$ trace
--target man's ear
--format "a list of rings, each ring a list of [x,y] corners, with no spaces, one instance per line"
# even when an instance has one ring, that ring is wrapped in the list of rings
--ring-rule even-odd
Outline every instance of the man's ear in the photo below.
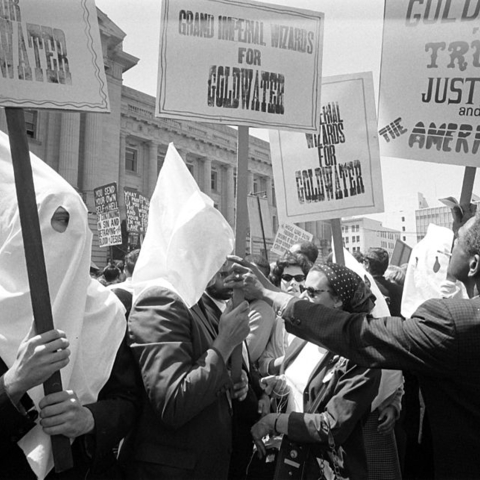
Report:
[[[479,254],[475,254],[470,258],[469,263],[469,269],[468,276],[471,277],[475,277],[480,276],[480,256]]]

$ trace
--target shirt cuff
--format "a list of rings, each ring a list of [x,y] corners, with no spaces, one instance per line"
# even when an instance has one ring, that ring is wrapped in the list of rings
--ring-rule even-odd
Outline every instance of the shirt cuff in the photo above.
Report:
[[[277,316],[282,317],[284,312],[288,305],[290,301],[294,299],[295,297],[287,293],[279,292],[277,292],[274,299],[273,304],[273,308]]]
[[[26,410],[21,403],[22,402],[15,403],[10,396],[10,395],[6,387],[4,380],[4,376],[3,374],[0,378],[0,391],[3,392],[10,402],[15,408],[19,413],[25,416],[27,415],[27,411]]]

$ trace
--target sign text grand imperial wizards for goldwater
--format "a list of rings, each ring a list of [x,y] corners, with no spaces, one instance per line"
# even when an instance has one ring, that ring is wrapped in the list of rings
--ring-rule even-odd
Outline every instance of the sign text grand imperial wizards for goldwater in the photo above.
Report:
[[[204,38],[211,38],[215,37],[219,40],[244,43],[246,47],[239,47],[236,60],[239,66],[217,65],[211,65],[209,71],[207,93],[207,102],[209,107],[217,107],[233,109],[242,109],[283,115],[285,111],[284,103],[285,75],[278,72],[271,72],[261,69],[262,60],[261,51],[253,46],[266,46],[265,26],[264,22],[220,15],[216,18],[212,14],[180,10],[178,28],[179,34]],[[288,50],[312,55],[314,49],[315,32],[300,28],[296,28],[278,24],[270,24],[270,47]]]

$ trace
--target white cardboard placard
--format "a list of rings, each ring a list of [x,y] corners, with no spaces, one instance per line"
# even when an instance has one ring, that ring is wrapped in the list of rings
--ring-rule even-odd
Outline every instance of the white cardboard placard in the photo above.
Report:
[[[109,102],[97,16],[97,11],[93,0],[70,0],[66,1],[50,0],[18,0],[0,2],[0,105],[14,107],[78,110],[96,112],[109,112]]]
[[[383,212],[383,197],[381,171],[376,125],[375,105],[371,72],[322,78],[321,127],[316,135],[276,131],[270,131],[270,139],[272,154],[272,162],[277,198],[277,210],[280,221],[293,223],[331,219],[360,214]]]
[[[156,115],[161,117],[245,126],[286,129],[297,131],[316,131],[318,127],[318,100],[320,88],[324,15],[322,13],[244,0],[163,0],[161,19],[158,85]]]
[[[381,153],[386,156],[477,167],[480,163],[480,63],[478,58],[480,35],[478,24],[480,16],[480,4],[476,1],[464,1],[426,2],[403,0],[386,0],[381,71],[379,127],[379,138]]]
[[[295,225],[285,223],[280,226],[278,230],[273,244],[270,252],[280,255],[282,255],[294,245],[295,243],[303,241],[311,241],[314,235]]]

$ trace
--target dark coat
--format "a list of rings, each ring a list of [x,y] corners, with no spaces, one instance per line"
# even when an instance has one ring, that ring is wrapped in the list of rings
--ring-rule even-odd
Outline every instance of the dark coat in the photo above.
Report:
[[[231,415],[226,392],[231,386],[230,376],[222,357],[212,346],[216,335],[215,324],[197,304],[189,310],[176,294],[162,287],[151,287],[141,294],[132,309],[129,320],[130,345],[140,369],[145,389],[142,415],[135,431],[125,442],[120,458],[128,467],[128,477],[132,479],[154,478],[223,479],[227,478],[231,449]]]
[[[391,369],[409,370],[417,374],[430,419],[433,439],[436,479],[463,479],[478,478],[480,465],[480,298],[471,299],[432,299],[421,305],[410,319],[391,317],[373,319],[361,314],[351,314],[296,299],[290,301],[282,316],[286,321],[286,330],[309,341],[321,342],[323,346],[364,366]]]
[[[251,427],[259,420],[258,407],[258,398],[262,395],[262,390],[259,384],[260,377],[249,358],[248,367],[244,360],[241,367],[247,372],[249,385],[247,396],[243,401],[233,400],[232,435],[232,454],[228,477],[230,480],[246,478],[246,474],[253,452],[253,439],[251,433]],[[202,301],[208,314],[216,320],[217,326],[220,319],[222,312],[215,303],[207,294],[202,295]],[[244,341],[244,346],[248,354],[248,349]]]
[[[368,469],[363,437],[363,424],[371,409],[371,403],[378,393],[381,371],[360,367],[342,357],[327,352],[313,369],[304,391],[304,413],[290,413],[287,436],[294,441],[310,445],[307,479],[321,477],[316,458],[327,458],[329,426],[337,448],[341,448],[344,463],[340,469],[346,478],[354,480],[368,480]],[[306,341],[295,338],[291,343],[285,355],[286,368],[293,363],[305,345]],[[314,414],[326,412],[328,424]],[[313,426],[308,429],[307,424]]]

